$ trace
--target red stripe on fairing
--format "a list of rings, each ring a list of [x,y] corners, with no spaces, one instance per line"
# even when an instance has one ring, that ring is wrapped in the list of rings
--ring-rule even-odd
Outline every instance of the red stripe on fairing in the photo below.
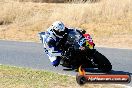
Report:
[[[86,39],[86,41],[87,39],[90,45],[94,45],[93,41],[90,35],[88,34],[83,34],[83,35]]]

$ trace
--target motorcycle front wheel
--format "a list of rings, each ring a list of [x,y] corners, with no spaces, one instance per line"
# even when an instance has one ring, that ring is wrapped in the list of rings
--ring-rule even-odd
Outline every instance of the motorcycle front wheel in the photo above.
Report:
[[[103,71],[104,72],[110,72],[112,70],[112,66],[109,60],[103,55],[97,51],[96,51],[94,55],[94,58],[97,64],[98,69]]]

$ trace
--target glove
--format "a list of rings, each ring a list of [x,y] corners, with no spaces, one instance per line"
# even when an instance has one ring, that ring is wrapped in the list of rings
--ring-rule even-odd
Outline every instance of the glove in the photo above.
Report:
[[[85,47],[81,46],[82,47],[78,47],[80,48],[78,49],[85,50]]]

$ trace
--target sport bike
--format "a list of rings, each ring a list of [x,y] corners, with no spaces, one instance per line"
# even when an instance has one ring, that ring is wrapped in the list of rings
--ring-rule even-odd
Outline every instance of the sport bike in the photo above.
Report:
[[[84,31],[80,33],[81,32],[76,31],[72,31],[68,33],[66,39],[65,37],[64,41],[59,41],[63,43],[59,44],[59,47],[62,52],[61,57],[60,55],[61,59],[60,65],[62,65],[64,67],[75,69],[77,69],[80,65],[84,68],[97,68],[102,71],[104,72],[108,72],[111,71],[112,67],[112,66],[109,60],[102,54],[95,49],[95,44],[94,44],[92,39],[90,35],[85,33]],[[42,41],[43,36],[42,38],[41,36],[45,34],[42,32],[40,33],[39,34]],[[80,47],[81,46],[83,47]]]

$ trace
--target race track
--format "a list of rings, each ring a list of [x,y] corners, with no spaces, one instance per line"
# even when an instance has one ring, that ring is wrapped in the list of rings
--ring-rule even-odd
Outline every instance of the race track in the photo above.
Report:
[[[76,72],[74,71],[64,71],[62,66],[55,67],[51,66],[50,61],[46,58],[48,58],[43,51],[43,45],[39,43],[27,42],[23,42],[7,41],[1,40],[0,43],[0,64],[15,66],[22,67],[26,67],[36,69],[40,69],[44,70],[51,71],[64,74],[75,76],[76,74]],[[113,66],[113,70],[112,73],[129,73],[132,77],[132,50],[128,49],[124,49],[106,48],[96,47],[97,50],[103,54],[109,59]],[[132,86],[132,82],[128,84],[124,84],[127,85]],[[97,71],[93,71],[94,73]]]

